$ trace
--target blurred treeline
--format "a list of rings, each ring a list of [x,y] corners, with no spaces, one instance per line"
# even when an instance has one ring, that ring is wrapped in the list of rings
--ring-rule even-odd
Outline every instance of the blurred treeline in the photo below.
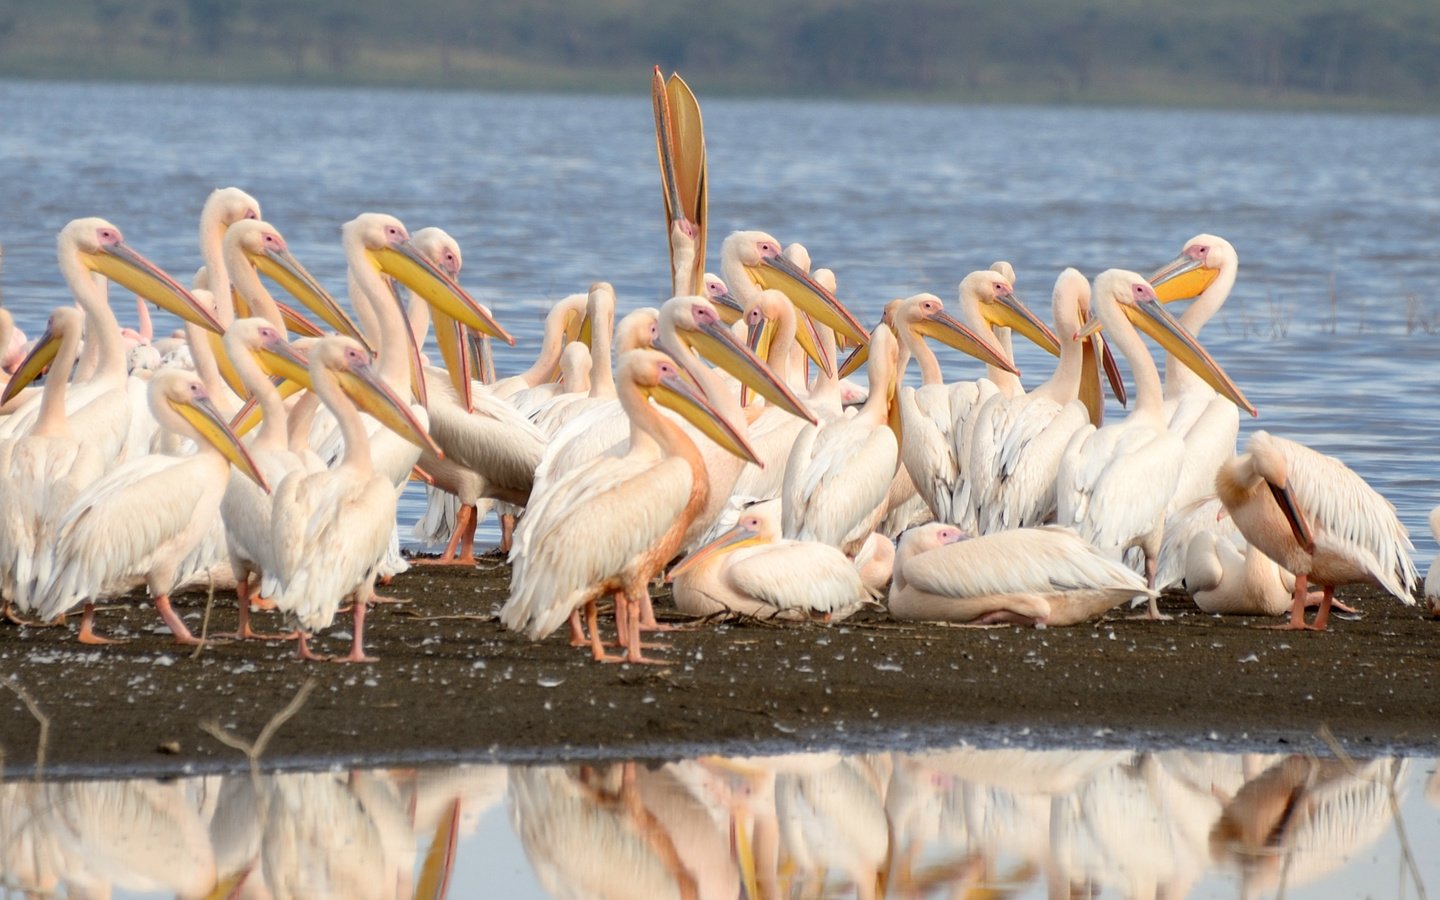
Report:
[[[1063,102],[1147,102],[1213,106],[1262,105],[1440,108],[1440,2],[1433,0],[1012,0],[412,0],[0,0],[0,76],[210,80],[596,90],[642,90],[652,64],[681,71],[702,94],[773,93]]]

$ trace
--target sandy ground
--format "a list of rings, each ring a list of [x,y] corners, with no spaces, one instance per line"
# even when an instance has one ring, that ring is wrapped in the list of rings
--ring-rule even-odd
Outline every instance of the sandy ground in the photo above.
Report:
[[[263,757],[267,765],[297,767],[425,762],[670,758],[697,753],[832,747],[855,749],[951,745],[1190,746],[1211,749],[1323,750],[1325,728],[1353,754],[1424,750],[1440,746],[1440,622],[1371,591],[1342,591],[1364,614],[1319,634],[1265,630],[1266,620],[1210,617],[1176,596],[1161,605],[1176,618],[1155,624],[1116,616],[1075,628],[967,628],[898,624],[871,613],[838,625],[778,628],[754,623],[708,624],[662,636],[665,667],[596,664],[558,633],[538,644],[502,630],[494,616],[508,589],[508,568],[491,556],[474,572],[417,568],[397,579],[387,592],[411,602],[377,608],[367,623],[367,646],[381,661],[361,666],[300,663],[287,643],[229,643],[193,650],[170,643],[151,607],[140,596],[101,613],[98,630],[130,642],[95,649],[76,644],[72,628],[0,627],[0,745],[7,777],[29,777],[42,747],[40,724],[20,694],[49,720],[43,743],[43,769],[51,775],[166,774],[233,769],[244,757],[201,728],[208,720],[249,741],[312,679],[316,684],[298,713],[277,730]],[[207,605],[204,593],[178,598],[177,606],[198,633]],[[213,633],[234,627],[234,602],[218,596],[208,626]],[[340,620],[315,646],[336,654],[348,648],[348,622]],[[274,615],[261,615],[260,628],[279,628]]]

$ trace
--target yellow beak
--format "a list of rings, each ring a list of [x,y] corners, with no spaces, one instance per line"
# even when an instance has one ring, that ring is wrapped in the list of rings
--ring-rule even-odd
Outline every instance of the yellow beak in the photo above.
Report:
[[[0,394],[0,405],[7,403],[42,375],[54,360],[60,349],[61,336],[48,328],[20,364]],[[56,377],[69,377],[70,373],[56,373]]]
[[[813,423],[818,421],[792,390],[777,378],[773,371],[750,350],[736,341],[732,333],[720,323],[714,323],[695,330],[681,330],[681,338],[708,360],[749,386],[770,402],[794,415]]]
[[[697,549],[670,570],[665,579],[667,583],[672,582],[685,571],[713,557],[731,552],[745,546],[755,545],[761,541],[759,533],[741,526],[737,525],[707,544]]]
[[[185,320],[218,334],[224,329],[210,311],[200,304],[192,294],[161,269],[124,243],[106,244],[99,252],[84,254],[88,267],[125,288]]]
[[[763,463],[745,438],[702,396],[679,374],[664,376],[659,384],[646,389],[646,393],[660,404],[677,412],[719,446],[740,458],[763,467]]]
[[[402,437],[442,459],[443,454],[410,408],[380,378],[373,366],[367,362],[356,363],[336,372],[340,387],[358,407]]]
[[[842,335],[859,344],[868,343],[869,335],[857,318],[828,290],[813,279],[803,270],[782,256],[763,257],[759,265],[746,270],[760,287],[777,289],[788,296],[800,311],[831,327],[838,335]]]
[[[656,127],[657,148],[668,227],[678,219],[688,220],[694,227],[696,248],[690,284],[701,285],[704,273],[707,217],[707,167],[703,125],[699,105],[692,91],[678,74],[674,74],[666,81],[657,65],[652,75],[652,97]]]
[[[934,338],[987,364],[1019,376],[1019,371],[1001,349],[942,310],[928,317],[920,319],[912,326],[917,333]]]
[[[397,279],[426,301],[436,313],[443,312],[451,318],[471,328],[514,345],[514,339],[499,324],[492,315],[479,306],[474,299],[447,274],[432,263],[407,240],[394,246],[368,251],[379,269]]]
[[[1218,392],[1255,417],[1258,413],[1235,384],[1191,334],[1156,300],[1145,300],[1135,304],[1121,304],[1125,314],[1136,327],[1144,331],[1214,388]]]
[[[373,351],[358,328],[333,298],[287,249],[267,248],[262,252],[245,254],[259,272],[269,277],[337,332],[356,339],[369,351]],[[312,325],[307,329],[295,328],[299,334],[314,329]]]
[[[464,327],[443,311],[436,309],[434,313],[434,327],[437,345],[444,365],[463,408],[468,412],[473,410],[472,375],[469,354],[464,351]]]
[[[1163,303],[1194,298],[1204,291],[1219,276],[1219,269],[1206,269],[1200,260],[1184,254],[1156,270],[1147,280],[1154,290],[1158,300]]]
[[[993,325],[1009,327],[1053,355],[1059,356],[1060,346],[1058,339],[1051,329],[1024,305],[1014,293],[998,296],[995,302],[982,304],[984,317]]]
[[[192,397],[182,402],[170,401],[172,408],[192,425],[204,440],[218,450],[243,474],[254,482],[266,493],[270,493],[271,489],[245,447],[210,400],[204,397]]]

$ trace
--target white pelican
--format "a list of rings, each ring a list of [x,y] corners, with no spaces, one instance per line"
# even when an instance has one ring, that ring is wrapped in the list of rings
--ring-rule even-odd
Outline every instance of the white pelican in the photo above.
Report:
[[[638,631],[641,607],[650,582],[676,553],[691,523],[705,505],[709,484],[702,458],[692,439],[648,402],[649,397],[672,408],[729,451],[753,461],[753,454],[731,424],[692,388],[675,362],[657,351],[633,350],[620,360],[616,392],[632,426],[628,447],[622,455],[605,455],[564,473],[540,496],[535,497],[517,529],[511,590],[500,615],[503,623],[537,641],[555,630],[578,608],[588,605],[593,657],[606,660],[596,625],[594,602],[611,593],[617,596],[617,630],[628,647],[627,662],[643,662]]]
[[[179,643],[199,642],[171,607],[169,593],[190,574],[179,569],[216,518],[233,463],[245,475],[265,486],[246,450],[211,403],[197,377],[181,370],[161,370],[151,378],[148,393],[151,412],[162,427],[193,439],[200,449],[192,456],[144,455],[117,467],[82,491],[57,523],[53,571],[36,595],[36,611],[47,620],[64,613],[83,601],[85,608],[79,638],[84,643],[106,643],[92,633],[93,604],[99,598],[127,593],[138,579],[146,584],[158,611]]]
[[[1134,596],[1148,593],[1140,577],[1117,560],[1107,557],[1069,529],[1051,526],[1007,530],[979,538],[968,538],[955,526],[933,523],[908,530],[899,541],[888,605],[891,616],[904,620],[966,622],[981,624],[1005,622],[1062,626],[1091,620]]]
[[[1146,586],[1153,588],[1167,505],[1177,483],[1184,454],[1183,440],[1168,428],[1164,416],[1159,373],[1136,328],[1137,324],[1254,415],[1254,409],[1194,338],[1162,308],[1152,288],[1140,275],[1126,270],[1110,269],[1096,277],[1091,294],[1096,317],[1076,335],[1083,338],[1104,327],[1108,339],[1129,361],[1136,388],[1133,410],[1123,421],[1097,429],[1088,424],[1074,433],[1062,457],[1056,484],[1058,524],[1074,526],[1081,536],[1103,550],[1120,556],[1131,546],[1139,546],[1145,555]],[[1150,618],[1160,618],[1153,593],[1147,610]]]
[[[15,328],[13,316],[7,309],[0,308],[0,387],[5,386],[8,382],[10,375],[24,354],[15,352],[17,348],[12,348],[12,339],[19,330]],[[2,410],[4,404],[0,404]]]
[[[73,307],[59,307],[52,312],[46,330],[28,356],[17,366],[17,385],[34,379],[30,371],[50,367],[35,425],[20,437],[0,441],[0,598],[23,614],[32,608],[35,588],[49,578],[56,520],[82,490],[103,474],[105,462],[95,445],[71,427],[64,407],[69,375],[79,356],[85,316]],[[0,404],[11,398],[9,389],[0,398]]]
[[[1426,600],[1432,614],[1440,617],[1440,552],[1431,560],[1425,579],[1424,589]],[[1433,538],[1440,542],[1440,505],[1431,510],[1429,517],[1429,522]]]
[[[676,608],[689,615],[706,615],[728,611],[759,618],[843,620],[870,601],[870,594],[855,565],[836,548],[819,542],[781,539],[779,499],[770,499],[744,508],[735,527],[695,551],[668,573],[667,580],[673,582]]]
[[[562,381],[564,377],[565,354],[573,354],[577,362],[583,360],[586,364],[583,373],[576,372],[576,387],[566,386],[564,391],[538,409],[531,419],[552,439],[566,423],[591,409],[608,404],[616,398],[612,364],[612,348],[615,326],[616,297],[613,286],[606,282],[595,282],[587,294],[586,320],[590,334],[588,345],[584,340],[572,342],[562,354]]]
[[[343,599],[353,599],[353,641],[347,662],[368,662],[363,646],[365,607],[372,598],[376,569],[387,551],[395,520],[397,497],[392,481],[376,471],[370,455],[370,440],[356,404],[391,429],[438,453],[410,408],[384,382],[372,366],[369,353],[354,339],[338,336],[319,339],[309,351],[310,386],[338,421],[345,443],[344,454],[334,468],[318,472],[294,471],[277,488],[273,499],[272,534],[276,571],[266,573],[262,591],[278,608],[297,620],[302,630],[296,653],[305,660],[318,658],[309,651],[306,633],[329,625]]]
[[[1076,341],[1074,336],[1089,318],[1090,283],[1074,268],[1066,268],[1057,279],[1052,296],[1054,322],[1060,337],[1060,359],[1052,378],[1030,392],[1010,397],[996,393],[976,412],[969,464],[972,512],[979,535],[1013,528],[1040,525],[1053,519],[1056,507],[1055,481],[1062,454],[1074,432],[1091,422],[1090,413],[1080,395],[1082,371],[1087,359],[1098,360],[1097,355],[1084,353],[1087,338]]]
[[[257,468],[268,484],[279,485],[286,476],[295,471],[317,471],[322,467],[310,464],[313,457],[292,452],[289,445],[288,419],[281,395],[269,379],[271,375],[292,374],[308,368],[308,362],[285,342],[283,331],[261,317],[235,320],[224,336],[224,347],[240,378],[263,412],[262,426],[248,448]],[[275,568],[272,534],[272,496],[247,479],[231,479],[219,509],[225,525],[226,548],[236,582],[239,623],[236,636],[243,639],[261,637],[249,625],[250,605],[258,591],[264,573]]]
[[[547,313],[542,331],[542,345],[535,361],[528,369],[517,375],[499,379],[489,387],[489,393],[497,399],[506,399],[523,390],[532,389],[552,381],[557,373],[560,356],[566,344],[579,338],[588,298],[587,294],[575,293],[557,301]]]
[[[827,543],[853,556],[885,514],[887,494],[899,463],[898,416],[896,397],[899,349],[890,327],[880,324],[869,339],[869,395],[864,405],[853,415],[802,429],[787,460],[782,489],[784,535],[789,538]]]
[[[723,277],[744,309],[749,309],[760,290],[766,288],[778,289],[792,300],[798,310],[835,330],[836,334],[862,345],[869,341],[868,334],[857,318],[825,287],[820,284],[808,273],[785,255],[779,242],[767,233],[759,231],[739,231],[726,236],[721,252]]]
[[[1299,444],[1258,430],[1248,439],[1245,452],[1225,463],[1216,475],[1216,494],[1248,542],[1296,576],[1289,628],[1323,630],[1327,624],[1335,586],[1363,582],[1377,584],[1408,606],[1416,603],[1412,593],[1418,576],[1410,557],[1413,546],[1392,505],[1340,461]],[[1309,583],[1325,589],[1314,624],[1307,626],[1303,618]]]

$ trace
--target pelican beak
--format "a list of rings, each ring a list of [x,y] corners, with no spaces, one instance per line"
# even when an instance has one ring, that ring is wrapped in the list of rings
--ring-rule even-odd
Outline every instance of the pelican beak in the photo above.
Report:
[[[238,398],[248,398],[250,393],[230,358],[224,346],[221,334],[216,332],[200,331],[208,343],[218,371],[222,379]]]
[[[312,384],[308,359],[288,342],[282,340],[259,347],[256,351],[256,359],[269,375],[286,379],[300,388],[308,389]]]
[[[7,403],[42,375],[54,360],[60,349],[60,335],[47,327],[28,355],[24,358],[0,394],[0,405]],[[69,378],[70,373],[56,373],[56,377]]]
[[[242,473],[251,479],[266,493],[270,493],[271,489],[246,448],[208,397],[188,397],[182,402],[169,401],[173,409],[194,427],[203,439],[218,450]]]
[[[1002,351],[946,312],[942,310],[933,315],[919,320],[912,326],[915,331],[928,337],[932,337],[989,365],[997,367],[1012,374],[1019,375],[1019,371]],[[1055,336],[1046,328],[1046,332],[1053,341]]]
[[[259,272],[270,278],[339,333],[356,339],[370,352],[374,352],[356,325],[345,313],[334,299],[287,249],[268,248],[260,253],[246,255]],[[295,329],[301,333],[306,333],[301,329]]]
[[[409,370],[412,396],[420,405],[428,408],[428,394],[424,376],[424,369],[419,347],[414,330],[407,326],[404,330],[407,344],[407,361]],[[400,312],[402,320],[406,319],[406,311],[404,302],[395,287],[393,279],[386,279],[390,297]]]
[[[704,273],[707,215],[707,167],[703,125],[698,102],[690,88],[678,74],[672,74],[667,82],[657,65],[651,78],[657,145],[667,226],[682,218],[694,226],[696,251],[689,284],[700,285]]]
[[[758,532],[737,525],[707,544],[697,549],[674,567],[666,576],[666,583],[672,582],[686,570],[698,565],[704,560],[736,550],[742,547],[759,543],[760,537]]]
[[[471,353],[470,369],[474,377],[483,384],[493,384],[496,379],[493,356],[489,336],[467,331],[467,336]]]
[[[733,293],[727,289],[722,292],[707,295],[715,307],[724,322],[728,325],[732,325],[744,317],[745,313],[743,306]]]
[[[806,272],[784,257],[778,256],[763,257],[758,266],[746,268],[752,278],[760,287],[777,289],[788,296],[800,311],[831,327],[836,333],[862,345],[869,342],[869,336],[860,322],[832,293],[813,279]]]
[[[513,346],[515,341],[500,325],[489,312],[482,307],[452,278],[423,255],[408,240],[385,248],[368,251],[381,271],[397,279],[425,300],[436,313],[443,312],[452,319],[478,331],[505,341]]]
[[[677,412],[719,446],[740,458],[763,467],[763,463],[743,435],[681,375],[677,374],[665,376],[658,385],[648,388],[646,392],[660,404]]]
[[[252,395],[242,405],[230,421],[230,428],[237,436],[242,438],[259,425],[263,418],[258,396]],[[282,399],[286,399],[303,390],[308,389],[310,378],[306,370],[303,382],[284,377],[275,376],[271,380]],[[262,365],[269,370],[262,357]]]
[[[709,361],[751,387],[769,402],[813,424],[818,421],[792,390],[777,378],[773,371],[750,350],[736,341],[732,333],[721,322],[712,322],[696,330],[685,329],[679,332],[684,340]]]
[[[839,370],[839,377],[845,378],[859,371],[868,362],[869,352],[868,344],[860,344],[855,347],[842,363]]]
[[[991,324],[1011,328],[1053,355],[1058,356],[1060,351],[1059,340],[1050,328],[1025,306],[1013,292],[996,297],[996,302],[983,304],[984,316]]]
[[[1145,299],[1133,304],[1129,303],[1122,304],[1122,308],[1132,323],[1145,332],[1202,378],[1218,392],[1255,417],[1258,413],[1241,391],[1192,335],[1156,299]]]
[[[280,312],[282,319],[287,330],[303,337],[322,337],[324,332],[295,308],[278,300],[274,301]]]
[[[187,321],[218,334],[224,329],[211,312],[198,302],[192,294],[161,269],[123,242],[104,245],[98,253],[84,255],[89,268],[164,309]]]
[[[1307,553],[1314,554],[1316,547],[1313,533],[1299,509],[1288,483],[1282,486],[1267,482],[1272,494],[1285,516],[1292,530],[1294,538]]]
[[[1100,378],[1102,368],[1114,395],[1123,407],[1128,401],[1127,390],[1117,364],[1108,344],[1101,333],[1096,332],[1084,337],[1071,338],[1082,342],[1082,357],[1080,398],[1086,406],[1091,423],[1098,428],[1103,423],[1104,396]],[[1092,321],[1097,321],[1093,314],[1088,312],[1084,314],[1087,326]]]
[[[442,459],[443,454],[409,406],[400,399],[379,376],[373,365],[367,361],[352,364],[336,371],[338,382],[343,391],[361,409],[402,437]]]
[[[433,309],[436,341],[445,367],[462,406],[467,412],[473,411],[472,374],[469,356],[464,350],[465,328],[441,309]]]
[[[819,332],[815,322],[810,316],[798,313],[797,322],[796,340],[809,359],[819,367],[826,377],[833,377],[834,371],[834,363],[823,349]]]
[[[775,322],[764,316],[758,307],[752,312],[756,319],[748,325],[746,345],[748,349],[757,359],[768,360],[770,349],[777,326]],[[750,388],[748,384],[742,383],[741,388],[740,401],[742,406],[748,405]]]
[[[1154,289],[1158,300],[1163,303],[1194,298],[1204,291],[1219,276],[1219,269],[1206,269],[1201,260],[1187,255],[1181,255],[1154,272],[1147,280]]]

